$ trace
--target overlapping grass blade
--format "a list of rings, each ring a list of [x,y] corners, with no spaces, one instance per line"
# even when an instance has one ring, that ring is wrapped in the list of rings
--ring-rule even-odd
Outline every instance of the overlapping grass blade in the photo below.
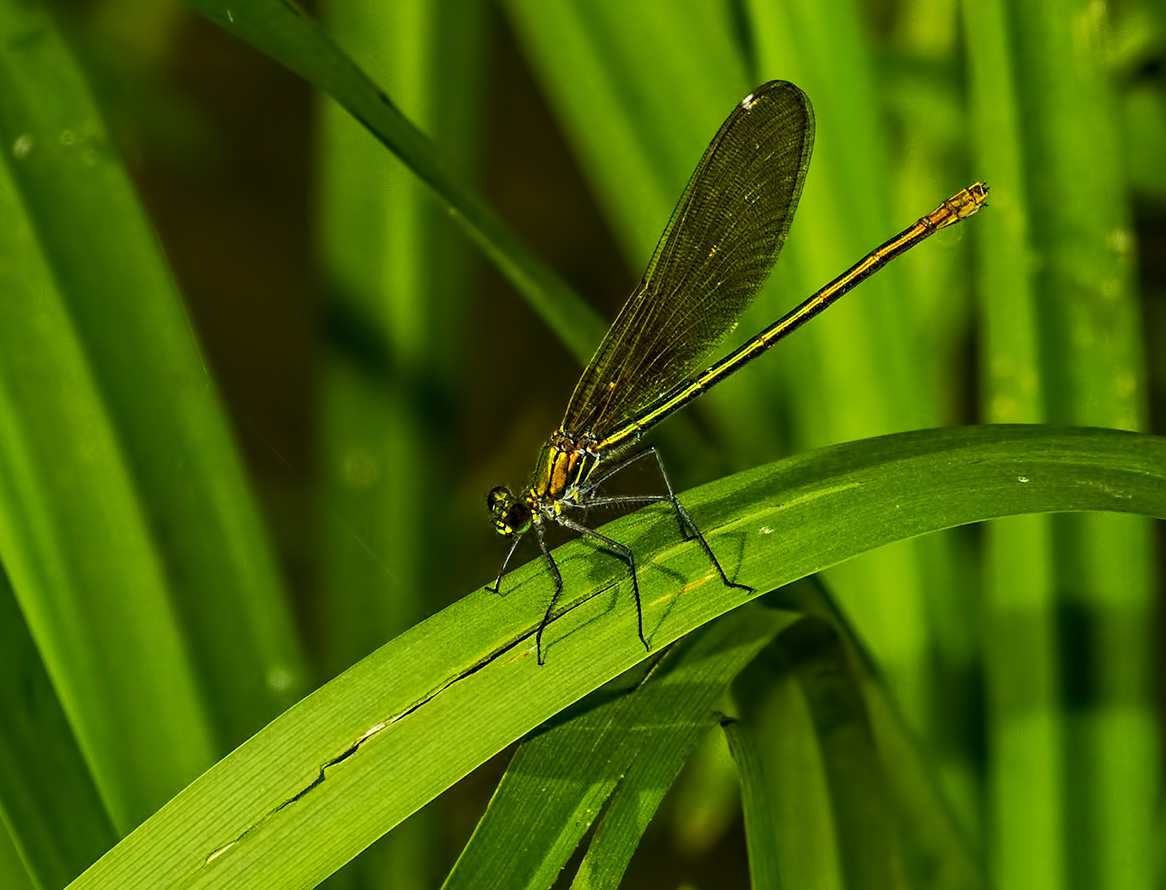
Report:
[[[574,886],[616,886],[643,831],[674,777],[701,738],[715,722],[713,706],[734,676],[794,616],[752,605],[726,616],[669,650],[644,676],[624,677],[600,689],[527,739],[517,752],[485,815],[446,883],[447,890],[464,887],[550,887],[597,816],[600,825],[576,876]],[[519,844],[531,855],[520,857],[508,855]]]
[[[236,743],[287,703],[304,677],[272,555],[225,421],[160,250],[77,64],[39,5],[7,5],[0,12],[3,37],[0,59],[0,136],[4,144],[5,249],[11,299],[4,301],[7,472],[11,495],[4,498],[11,536],[4,552],[8,572],[34,636],[93,768],[104,774],[120,761],[122,775],[98,775],[103,793],[121,799],[110,806],[119,828],[128,829],[214,759],[215,747]]]
[[[331,678],[413,624],[433,609],[423,596],[444,578],[446,540],[435,533],[448,509],[440,492],[460,459],[455,415],[470,328],[448,320],[470,317],[469,246],[434,193],[331,97],[321,96],[319,148],[319,238],[323,260],[324,328],[319,442],[323,483],[319,524],[322,596],[319,603],[322,677]],[[480,1],[385,5],[377,0],[340,0],[325,8],[327,32],[447,151],[446,156],[459,171],[471,170],[481,142],[486,9]],[[443,865],[425,852],[439,847],[443,811],[418,814],[335,877],[362,886],[432,886],[440,877]]]
[[[64,887],[119,839],[18,606],[6,576],[0,573],[0,728],[0,812],[5,836],[0,841],[19,851],[19,859],[0,856],[0,879],[5,887],[19,887],[30,875],[39,887]],[[9,868],[20,870],[20,881]]]
[[[73,888],[199,887],[312,885],[465,774],[544,720],[647,657],[638,639],[624,570],[583,541],[557,551],[566,587],[575,594],[543,636],[548,664],[539,667],[534,657],[534,635],[550,592],[544,573],[537,562],[511,574],[506,598],[478,591],[418,625],[297,705],[209,772],[78,880]],[[766,591],[889,541],[1013,512],[1111,510],[1166,516],[1166,440],[1099,430],[991,427],[904,434],[814,452],[720,481],[685,496],[695,518],[737,578]],[[605,532],[636,547],[639,559],[646,634],[657,649],[743,602],[740,592],[720,585],[699,547],[676,541],[674,527],[651,509],[603,527]],[[700,579],[677,591],[676,578]]]

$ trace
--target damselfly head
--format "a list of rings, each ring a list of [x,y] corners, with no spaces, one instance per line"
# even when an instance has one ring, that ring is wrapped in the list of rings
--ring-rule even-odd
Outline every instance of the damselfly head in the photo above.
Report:
[[[487,507],[494,519],[495,530],[500,536],[509,537],[522,534],[529,530],[532,522],[532,513],[529,505],[525,500],[516,498],[509,488],[502,486],[491,489],[487,496]]]

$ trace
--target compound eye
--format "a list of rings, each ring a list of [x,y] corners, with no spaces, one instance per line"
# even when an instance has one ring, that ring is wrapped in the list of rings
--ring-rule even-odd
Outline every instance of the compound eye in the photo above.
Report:
[[[488,493],[486,501],[488,510],[492,513],[499,514],[508,511],[514,500],[514,496],[510,490],[502,485],[494,488]]]
[[[516,499],[511,491],[501,485],[491,490],[487,496],[487,506],[494,519],[495,530],[499,535],[508,536],[525,533],[531,527],[531,507],[523,500]]]

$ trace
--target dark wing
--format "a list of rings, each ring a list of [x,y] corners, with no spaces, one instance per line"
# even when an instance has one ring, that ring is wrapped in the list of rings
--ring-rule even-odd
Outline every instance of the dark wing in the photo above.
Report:
[[[583,373],[568,406],[561,428],[574,434],[603,434],[694,374],[710,351],[726,335],[763,285],[783,245],[800,196],[813,145],[814,121],[809,98],[791,82],[771,81],[759,87],[737,105],[705,151],[664,232],[639,286],[627,301]]]

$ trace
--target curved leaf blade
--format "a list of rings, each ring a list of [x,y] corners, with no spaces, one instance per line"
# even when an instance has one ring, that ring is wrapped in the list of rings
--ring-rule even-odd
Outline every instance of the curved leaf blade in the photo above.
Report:
[[[531,564],[507,576],[510,592],[502,598],[478,590],[405,633],[294,707],[208,772],[70,886],[81,888],[310,887],[482,762],[562,709],[644,659],[624,571],[585,542],[574,542],[556,551],[567,590],[575,595],[547,630],[547,665],[536,665],[533,637],[550,591],[541,564]],[[948,429],[896,435],[823,449],[728,478],[689,493],[686,502],[728,568],[759,590],[768,590],[892,540],[1018,512],[1111,510],[1166,518],[1166,438],[1104,430],[1016,426]],[[698,546],[675,540],[675,526],[649,509],[606,526],[605,533],[634,545],[640,558],[645,627],[653,647],[661,647],[748,599],[740,591],[722,587]]]

